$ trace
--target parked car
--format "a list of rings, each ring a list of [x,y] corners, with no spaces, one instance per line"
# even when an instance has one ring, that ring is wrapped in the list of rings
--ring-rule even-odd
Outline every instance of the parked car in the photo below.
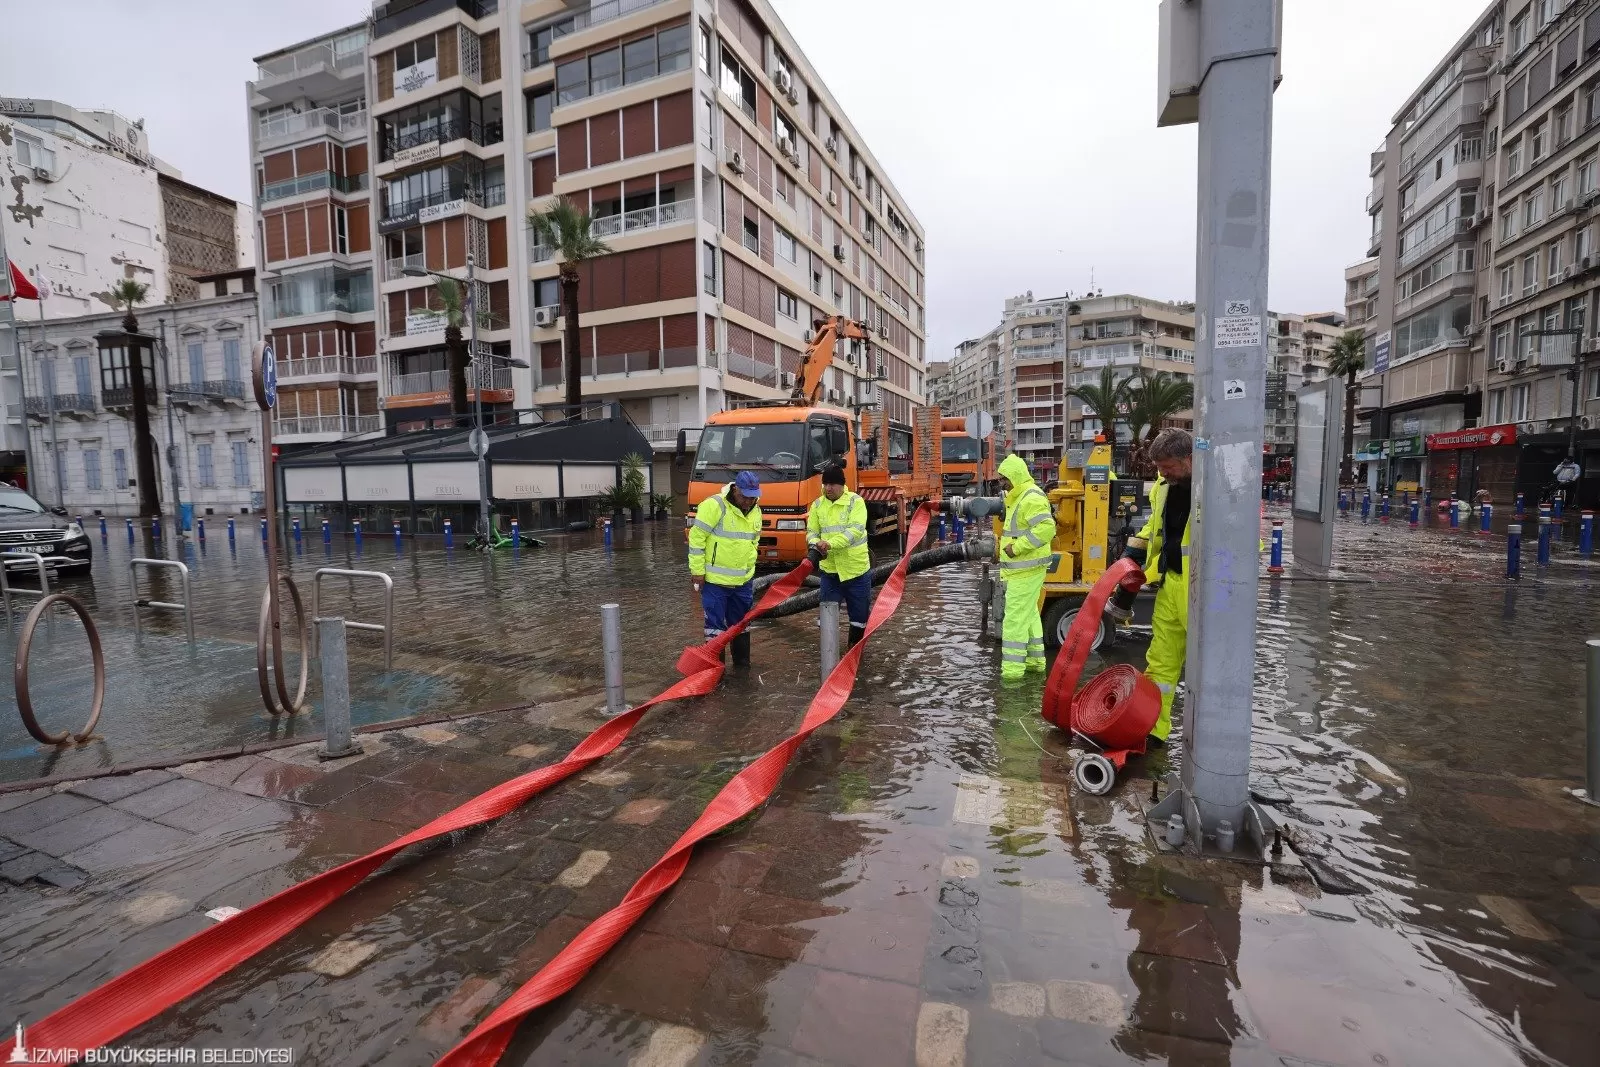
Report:
[[[78,522],[69,520],[65,508],[46,508],[25,491],[11,486],[0,486],[0,552],[36,552],[45,557],[47,566],[58,573],[66,571],[87,572],[92,562],[92,549],[89,535]],[[25,556],[7,555],[4,564],[8,570],[24,571],[34,569],[34,561]]]

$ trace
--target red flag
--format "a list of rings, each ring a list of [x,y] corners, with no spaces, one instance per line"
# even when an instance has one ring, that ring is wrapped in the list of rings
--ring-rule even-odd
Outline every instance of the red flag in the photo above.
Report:
[[[13,291],[12,296],[0,296],[0,300],[15,299],[40,300],[40,295],[38,290],[15,263],[7,260]]]

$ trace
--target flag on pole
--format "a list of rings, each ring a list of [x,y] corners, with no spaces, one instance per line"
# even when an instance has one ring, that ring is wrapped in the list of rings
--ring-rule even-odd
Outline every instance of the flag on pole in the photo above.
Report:
[[[10,277],[13,292],[9,295],[0,295],[0,300],[22,299],[31,300],[40,300],[40,292],[15,263],[7,259]]]

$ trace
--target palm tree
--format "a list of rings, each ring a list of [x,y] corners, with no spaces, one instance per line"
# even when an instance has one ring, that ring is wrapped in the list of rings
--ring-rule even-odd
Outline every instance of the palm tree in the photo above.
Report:
[[[1343,376],[1346,380],[1343,453],[1341,469],[1341,485],[1353,484],[1353,433],[1356,387],[1356,377],[1365,365],[1365,337],[1361,330],[1347,330],[1334,344],[1329,362],[1329,374],[1335,376]]]
[[[1130,465],[1141,472],[1145,471],[1144,450],[1168,421],[1179,413],[1194,408],[1194,387],[1192,382],[1165,372],[1150,373],[1141,370],[1137,376],[1125,383],[1127,418],[1134,441],[1134,454]]]
[[[529,215],[529,223],[539,243],[552,249],[560,260],[559,273],[565,322],[564,355],[566,404],[574,408],[582,405],[581,358],[579,311],[580,263],[608,253],[612,250],[602,241],[591,234],[591,216],[576,206],[569,198],[562,196],[546,211]]]
[[[467,322],[464,285],[452,278],[435,275],[435,291],[441,306],[432,313],[445,320],[444,334],[447,360],[452,425],[462,426],[468,415],[468,394],[467,375],[468,357],[463,339],[462,328]]]
[[[114,309],[121,308],[125,310],[122,326],[125,333],[138,333],[138,323],[134,310],[135,306],[147,300],[149,285],[129,279],[125,279],[114,284],[107,295]]]
[[[1115,369],[1108,366],[1102,369],[1099,383],[1072,387],[1066,391],[1066,396],[1076,399],[1102,423],[1111,452],[1111,466],[1115,468],[1116,423],[1119,418],[1123,417],[1128,399],[1128,381],[1117,381]]]

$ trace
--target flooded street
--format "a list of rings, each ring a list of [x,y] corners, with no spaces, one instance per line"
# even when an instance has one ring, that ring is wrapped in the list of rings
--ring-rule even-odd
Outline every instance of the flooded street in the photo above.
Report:
[[[1297,862],[1265,868],[1154,855],[1141,822],[1154,785],[1181,761],[1181,717],[1170,748],[1136,760],[1110,797],[1085,796],[1071,784],[1071,751],[1039,715],[1042,683],[1000,687],[994,646],[977,638],[977,567],[949,566],[910,577],[899,613],[869,642],[861,677],[843,714],[802,747],[769,804],[697,851],[686,876],[570,995],[530,1017],[502,1062],[521,1064],[1406,1064],[1600,1064],[1600,815],[1561,794],[1582,777],[1582,639],[1595,635],[1596,565],[1565,554],[1541,573],[1527,543],[1522,582],[1506,583],[1502,537],[1356,520],[1342,522],[1332,581],[1291,574],[1260,589],[1252,788],[1277,814]],[[372,736],[361,760],[329,766],[296,749],[34,794],[0,794],[0,834],[87,873],[72,889],[0,880],[0,1019],[35,1020],[209,922],[205,910],[247,904],[381,844],[496,783],[556,760],[599,723],[598,603],[620,601],[631,698],[666,687],[676,655],[701,629],[675,523],[622,529],[612,552],[586,534],[492,560],[370,537],[359,559],[340,545],[331,562],[395,575],[395,668],[385,676],[375,635],[351,638],[358,721],[485,711],[466,720]],[[130,1035],[128,1044],[291,1045],[303,1063],[428,1065],[626,891],[744,764],[796,728],[818,683],[814,613],[760,627],[749,674],[731,672],[713,695],[653,712],[615,755],[457,843],[373,877],[300,929]],[[274,731],[255,694],[253,632],[262,576],[260,544],[241,533],[236,557],[216,541],[193,564],[200,650],[190,664],[176,615],[151,624],[136,648],[127,603],[125,538],[98,559],[89,598],[105,633],[113,681],[98,742],[50,761],[0,709],[0,769],[12,780],[268,740]],[[52,724],[88,690],[79,632],[63,618],[54,648],[35,647],[35,701]],[[34,814],[70,801],[68,821],[114,811],[157,845],[118,852],[115,841],[53,848]],[[330,583],[325,609],[376,619],[375,595]],[[292,570],[309,599],[310,573],[331,555],[308,541]],[[1132,635],[1097,659],[1143,665],[1144,641]],[[180,805],[214,805],[214,813],[186,823]]]

